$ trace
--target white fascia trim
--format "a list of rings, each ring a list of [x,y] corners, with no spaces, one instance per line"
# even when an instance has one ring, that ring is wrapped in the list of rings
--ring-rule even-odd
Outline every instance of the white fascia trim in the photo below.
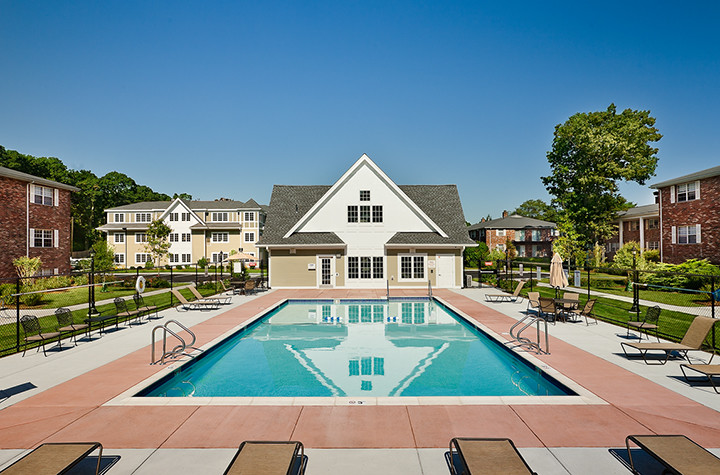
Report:
[[[416,212],[421,219],[436,232],[443,237],[448,237],[446,233],[423,212],[366,154],[365,153],[340,177],[340,178],[296,223],[283,237],[287,238],[294,233],[314,215],[318,209],[325,205],[332,197],[357,171],[363,164],[367,164],[374,173],[388,186],[394,191],[403,202]]]
[[[158,218],[158,219],[163,220],[168,216],[170,208],[172,208],[175,203],[178,202],[192,215],[198,220],[201,224],[206,225],[205,220],[200,218],[197,214],[184,203],[180,198],[175,198],[177,199],[173,200]]]
[[[290,249],[301,248],[334,249],[346,249],[347,245],[345,244],[318,245],[316,244],[292,245],[268,245],[256,244],[256,247],[262,248],[273,249]]]
[[[443,248],[464,249],[469,246],[466,245],[452,244],[385,244],[385,248],[402,248],[400,249],[409,248],[413,248],[417,249],[424,248]]]

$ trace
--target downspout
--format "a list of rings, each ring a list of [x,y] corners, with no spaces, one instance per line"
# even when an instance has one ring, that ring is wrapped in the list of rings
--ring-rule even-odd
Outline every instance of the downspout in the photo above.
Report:
[[[30,193],[30,189],[31,183],[26,184],[26,257],[29,258],[29,246],[30,240],[29,229],[30,231],[29,224],[29,209]]]
[[[659,235],[660,258],[660,262],[664,262],[663,241],[663,234],[664,230],[663,225],[662,200],[662,194],[660,189],[658,189],[658,196],[659,218],[659,231],[660,237]]]

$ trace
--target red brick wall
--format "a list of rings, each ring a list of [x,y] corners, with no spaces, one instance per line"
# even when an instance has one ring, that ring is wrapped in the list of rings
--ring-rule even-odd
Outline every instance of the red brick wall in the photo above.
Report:
[[[701,180],[700,187],[700,199],[691,201],[670,203],[670,187],[660,188],[662,225],[662,261],[676,264],[692,258],[702,259],[706,258],[714,264],[720,264],[720,215],[718,211],[718,203],[720,203],[720,175]],[[672,244],[672,227],[684,226],[701,224],[701,243],[693,244]]]
[[[26,255],[27,245],[27,183],[5,177],[0,177],[0,279],[17,277],[12,262],[15,258]],[[71,240],[71,230],[70,207],[71,191],[58,189],[58,206],[48,206],[29,203],[29,228],[39,229],[58,230],[58,247],[44,248],[29,247],[29,257],[40,257],[43,263],[42,268],[52,271],[57,268],[59,273],[66,273],[70,271]]]
[[[508,237],[515,245],[524,245],[526,256],[530,256],[533,245],[538,245],[538,253],[548,256],[552,256],[552,230],[548,229],[541,229],[541,241],[532,241],[532,230],[514,230],[508,229],[505,236],[497,236],[496,230],[487,230],[486,235],[486,243],[490,250],[494,250],[494,246],[507,244],[506,243]]]

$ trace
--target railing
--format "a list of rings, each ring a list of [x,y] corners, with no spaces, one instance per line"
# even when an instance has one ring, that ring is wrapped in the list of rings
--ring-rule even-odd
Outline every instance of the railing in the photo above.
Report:
[[[540,353],[550,354],[549,349],[549,342],[547,324],[547,320],[539,316],[528,313],[527,315],[511,326],[509,332],[512,338],[521,345],[528,346],[536,350]],[[520,336],[522,332],[534,324],[536,325],[536,341],[534,341],[529,338]],[[541,347],[540,326],[541,321],[544,323],[545,343],[545,351]],[[512,333],[514,329],[522,325],[527,319],[527,322],[516,333]]]
[[[432,294],[432,289],[431,282],[432,281],[428,280],[428,298],[431,299],[432,299],[433,295]]]
[[[152,334],[151,359],[151,365],[158,363],[164,364],[166,358],[177,358],[184,355],[187,356],[194,356],[186,352],[186,348],[203,351],[193,346],[196,341],[196,336],[191,330],[176,320],[172,319],[167,321],[164,325],[159,325],[153,328]],[[163,341],[162,354],[159,360],[155,360],[155,335],[156,331],[161,329],[163,330],[163,334],[162,341]],[[179,335],[168,328],[169,323],[174,323],[185,331],[190,334],[192,340],[188,343]],[[167,335],[168,333],[178,339],[180,343],[169,351],[167,349]]]

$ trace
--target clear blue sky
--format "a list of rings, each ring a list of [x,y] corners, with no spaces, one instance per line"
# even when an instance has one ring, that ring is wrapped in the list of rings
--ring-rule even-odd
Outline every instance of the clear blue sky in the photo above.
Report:
[[[198,199],[230,198],[268,203],[273,184],[332,184],[362,153],[366,153],[398,184],[458,184],[467,220],[473,222],[488,214],[494,217],[530,198],[550,199],[538,177],[549,174],[546,152],[550,149],[554,127],[575,113],[605,109],[613,101],[619,108],[650,110],[662,135],[656,182],[719,165],[716,147],[720,96],[720,5],[716,2],[553,2],[289,1],[285,2],[95,1],[0,0],[0,146],[37,156],[56,156],[75,169],[90,169],[99,176],[115,169],[162,193],[188,192]],[[643,205],[653,200],[649,188],[630,184],[621,188],[627,198]]]

